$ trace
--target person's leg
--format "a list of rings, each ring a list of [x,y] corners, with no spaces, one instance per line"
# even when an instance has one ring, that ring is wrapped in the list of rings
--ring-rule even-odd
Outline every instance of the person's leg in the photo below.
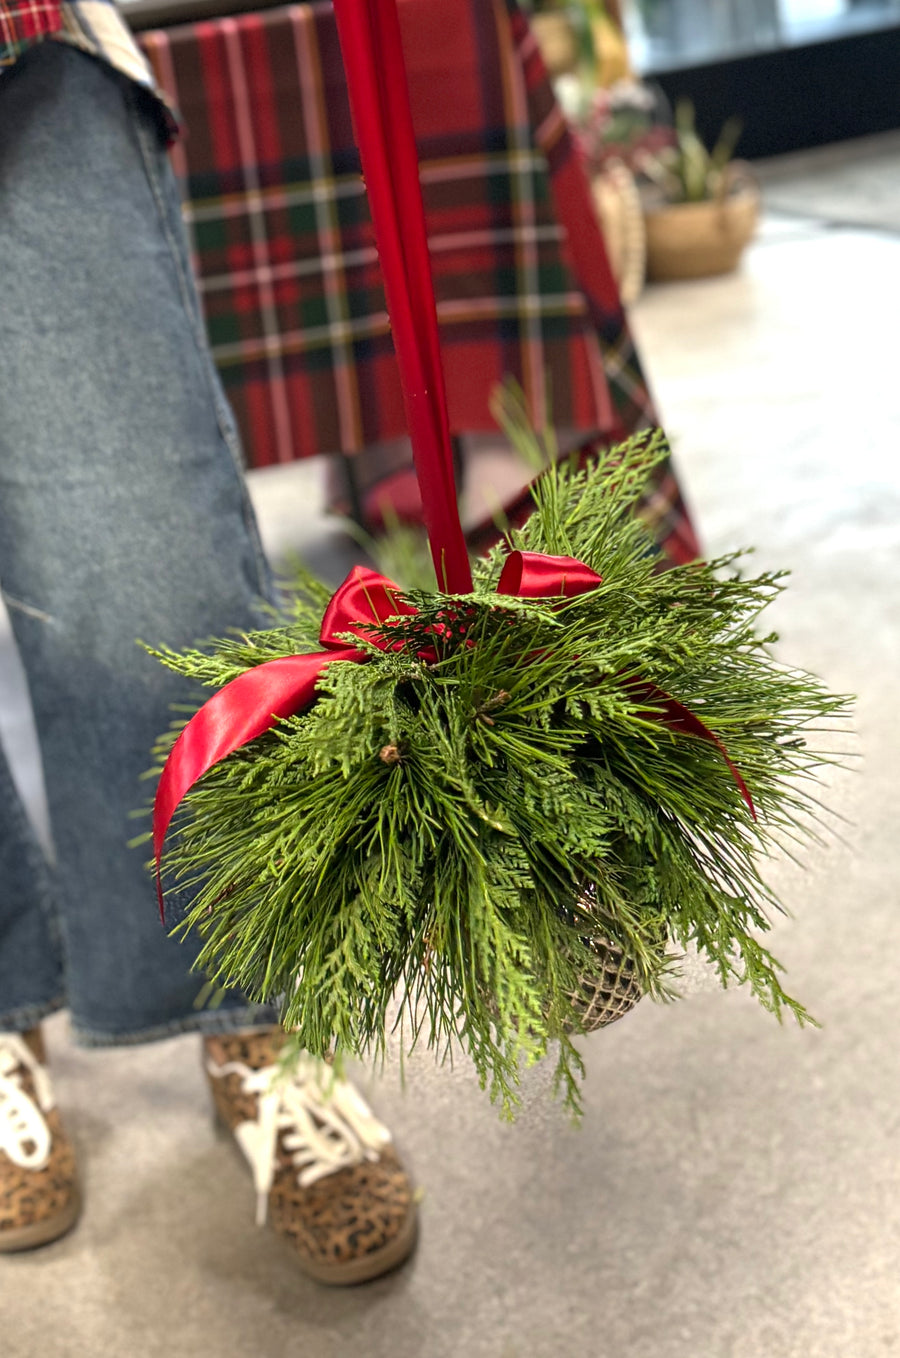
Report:
[[[43,851],[34,834],[3,753],[0,748],[0,1031],[26,1032],[44,1017],[65,1004],[63,968],[56,897],[51,874]]]
[[[43,44],[0,80],[0,251],[4,260],[4,298],[0,314],[0,577],[28,678],[42,750],[56,853],[66,995],[78,1039],[96,1044],[141,1040],[184,1028],[231,1029],[264,1017],[231,994],[214,1010],[195,1007],[203,982],[191,969],[198,945],[170,940],[160,926],[144,852],[126,848],[138,827],[130,814],[149,794],[141,780],[154,739],[170,720],[170,706],[195,696],[135,644],[138,637],[179,647],[203,636],[260,625],[268,577],[240,470],[236,433],[207,351],[165,152],[142,96],[93,59],[62,45]],[[20,913],[4,889],[10,918],[0,966],[0,1019],[50,1003],[48,926],[35,909]]]

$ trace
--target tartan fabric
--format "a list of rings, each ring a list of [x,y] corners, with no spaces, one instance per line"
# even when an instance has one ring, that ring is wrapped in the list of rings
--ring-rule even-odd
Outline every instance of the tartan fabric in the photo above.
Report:
[[[177,164],[186,178],[188,210],[211,343],[256,466],[331,451],[350,453],[404,433],[404,415],[369,214],[355,148],[331,5],[314,3],[144,35],[144,45],[160,82],[182,113],[190,133]],[[457,431],[493,428],[487,402],[491,387],[509,372],[522,382],[536,419],[543,419],[544,380],[549,380],[557,423],[577,428],[608,428],[613,414],[600,349],[583,298],[563,260],[544,159],[531,137],[524,83],[515,63],[507,17],[482,0],[463,0],[449,23],[446,0],[400,0],[435,277],[451,422]]]
[[[151,91],[156,97],[162,124],[170,140],[177,131],[175,116],[159,96],[149,67],[113,0],[0,0],[0,71],[11,66],[29,47],[46,38],[64,41],[111,65],[123,75]]]
[[[0,0],[0,69],[12,64],[28,46],[60,30],[63,25],[62,5],[60,0]]]

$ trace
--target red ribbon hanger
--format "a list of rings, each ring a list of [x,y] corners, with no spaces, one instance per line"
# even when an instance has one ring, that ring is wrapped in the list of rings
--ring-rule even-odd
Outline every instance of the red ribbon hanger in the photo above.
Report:
[[[439,589],[452,593],[471,593],[472,581],[467,548],[459,518],[439,336],[415,138],[396,0],[333,0],[346,76],[352,116],[375,232],[424,517]]]

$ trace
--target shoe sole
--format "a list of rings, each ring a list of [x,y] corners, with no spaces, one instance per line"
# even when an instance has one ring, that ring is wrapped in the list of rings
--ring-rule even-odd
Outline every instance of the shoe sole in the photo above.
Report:
[[[61,1212],[51,1217],[24,1226],[0,1230],[0,1253],[14,1253],[38,1248],[58,1240],[73,1228],[79,1217],[81,1209],[80,1194],[76,1190],[66,1208]]]
[[[412,1255],[418,1240],[418,1214],[414,1205],[400,1233],[384,1247],[347,1263],[333,1264],[317,1264],[298,1257],[297,1261],[300,1268],[315,1281],[330,1286],[353,1286],[372,1281],[399,1268]]]
[[[295,1259],[300,1269],[313,1280],[329,1286],[353,1286],[372,1281],[397,1269],[411,1256],[418,1242],[419,1227],[417,1206],[414,1202],[400,1232],[383,1247],[349,1262],[337,1263],[318,1263],[306,1259],[295,1253]],[[245,1171],[250,1167],[232,1131],[214,1105],[213,1117],[216,1134],[228,1141]]]

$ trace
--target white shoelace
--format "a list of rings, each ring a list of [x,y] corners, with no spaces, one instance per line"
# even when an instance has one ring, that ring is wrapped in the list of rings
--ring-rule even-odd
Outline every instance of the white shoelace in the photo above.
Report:
[[[376,1118],[358,1092],[345,1081],[335,1078],[326,1063],[307,1058],[287,1074],[274,1064],[257,1070],[235,1061],[219,1065],[210,1060],[206,1066],[213,1078],[240,1075],[242,1093],[257,1096],[257,1119],[238,1124],[233,1132],[251,1167],[257,1196],[256,1224],[263,1225],[266,1220],[269,1194],[274,1180],[280,1134],[298,1172],[298,1182],[303,1188],[343,1169],[377,1159],[382,1149],[391,1142],[391,1133]]]
[[[42,1170],[48,1162],[52,1145],[50,1130],[43,1115],[54,1107],[55,1102],[49,1075],[19,1033],[0,1032],[0,1149],[15,1165],[28,1170]],[[36,1098],[31,1098],[22,1086],[22,1066],[31,1074]]]

